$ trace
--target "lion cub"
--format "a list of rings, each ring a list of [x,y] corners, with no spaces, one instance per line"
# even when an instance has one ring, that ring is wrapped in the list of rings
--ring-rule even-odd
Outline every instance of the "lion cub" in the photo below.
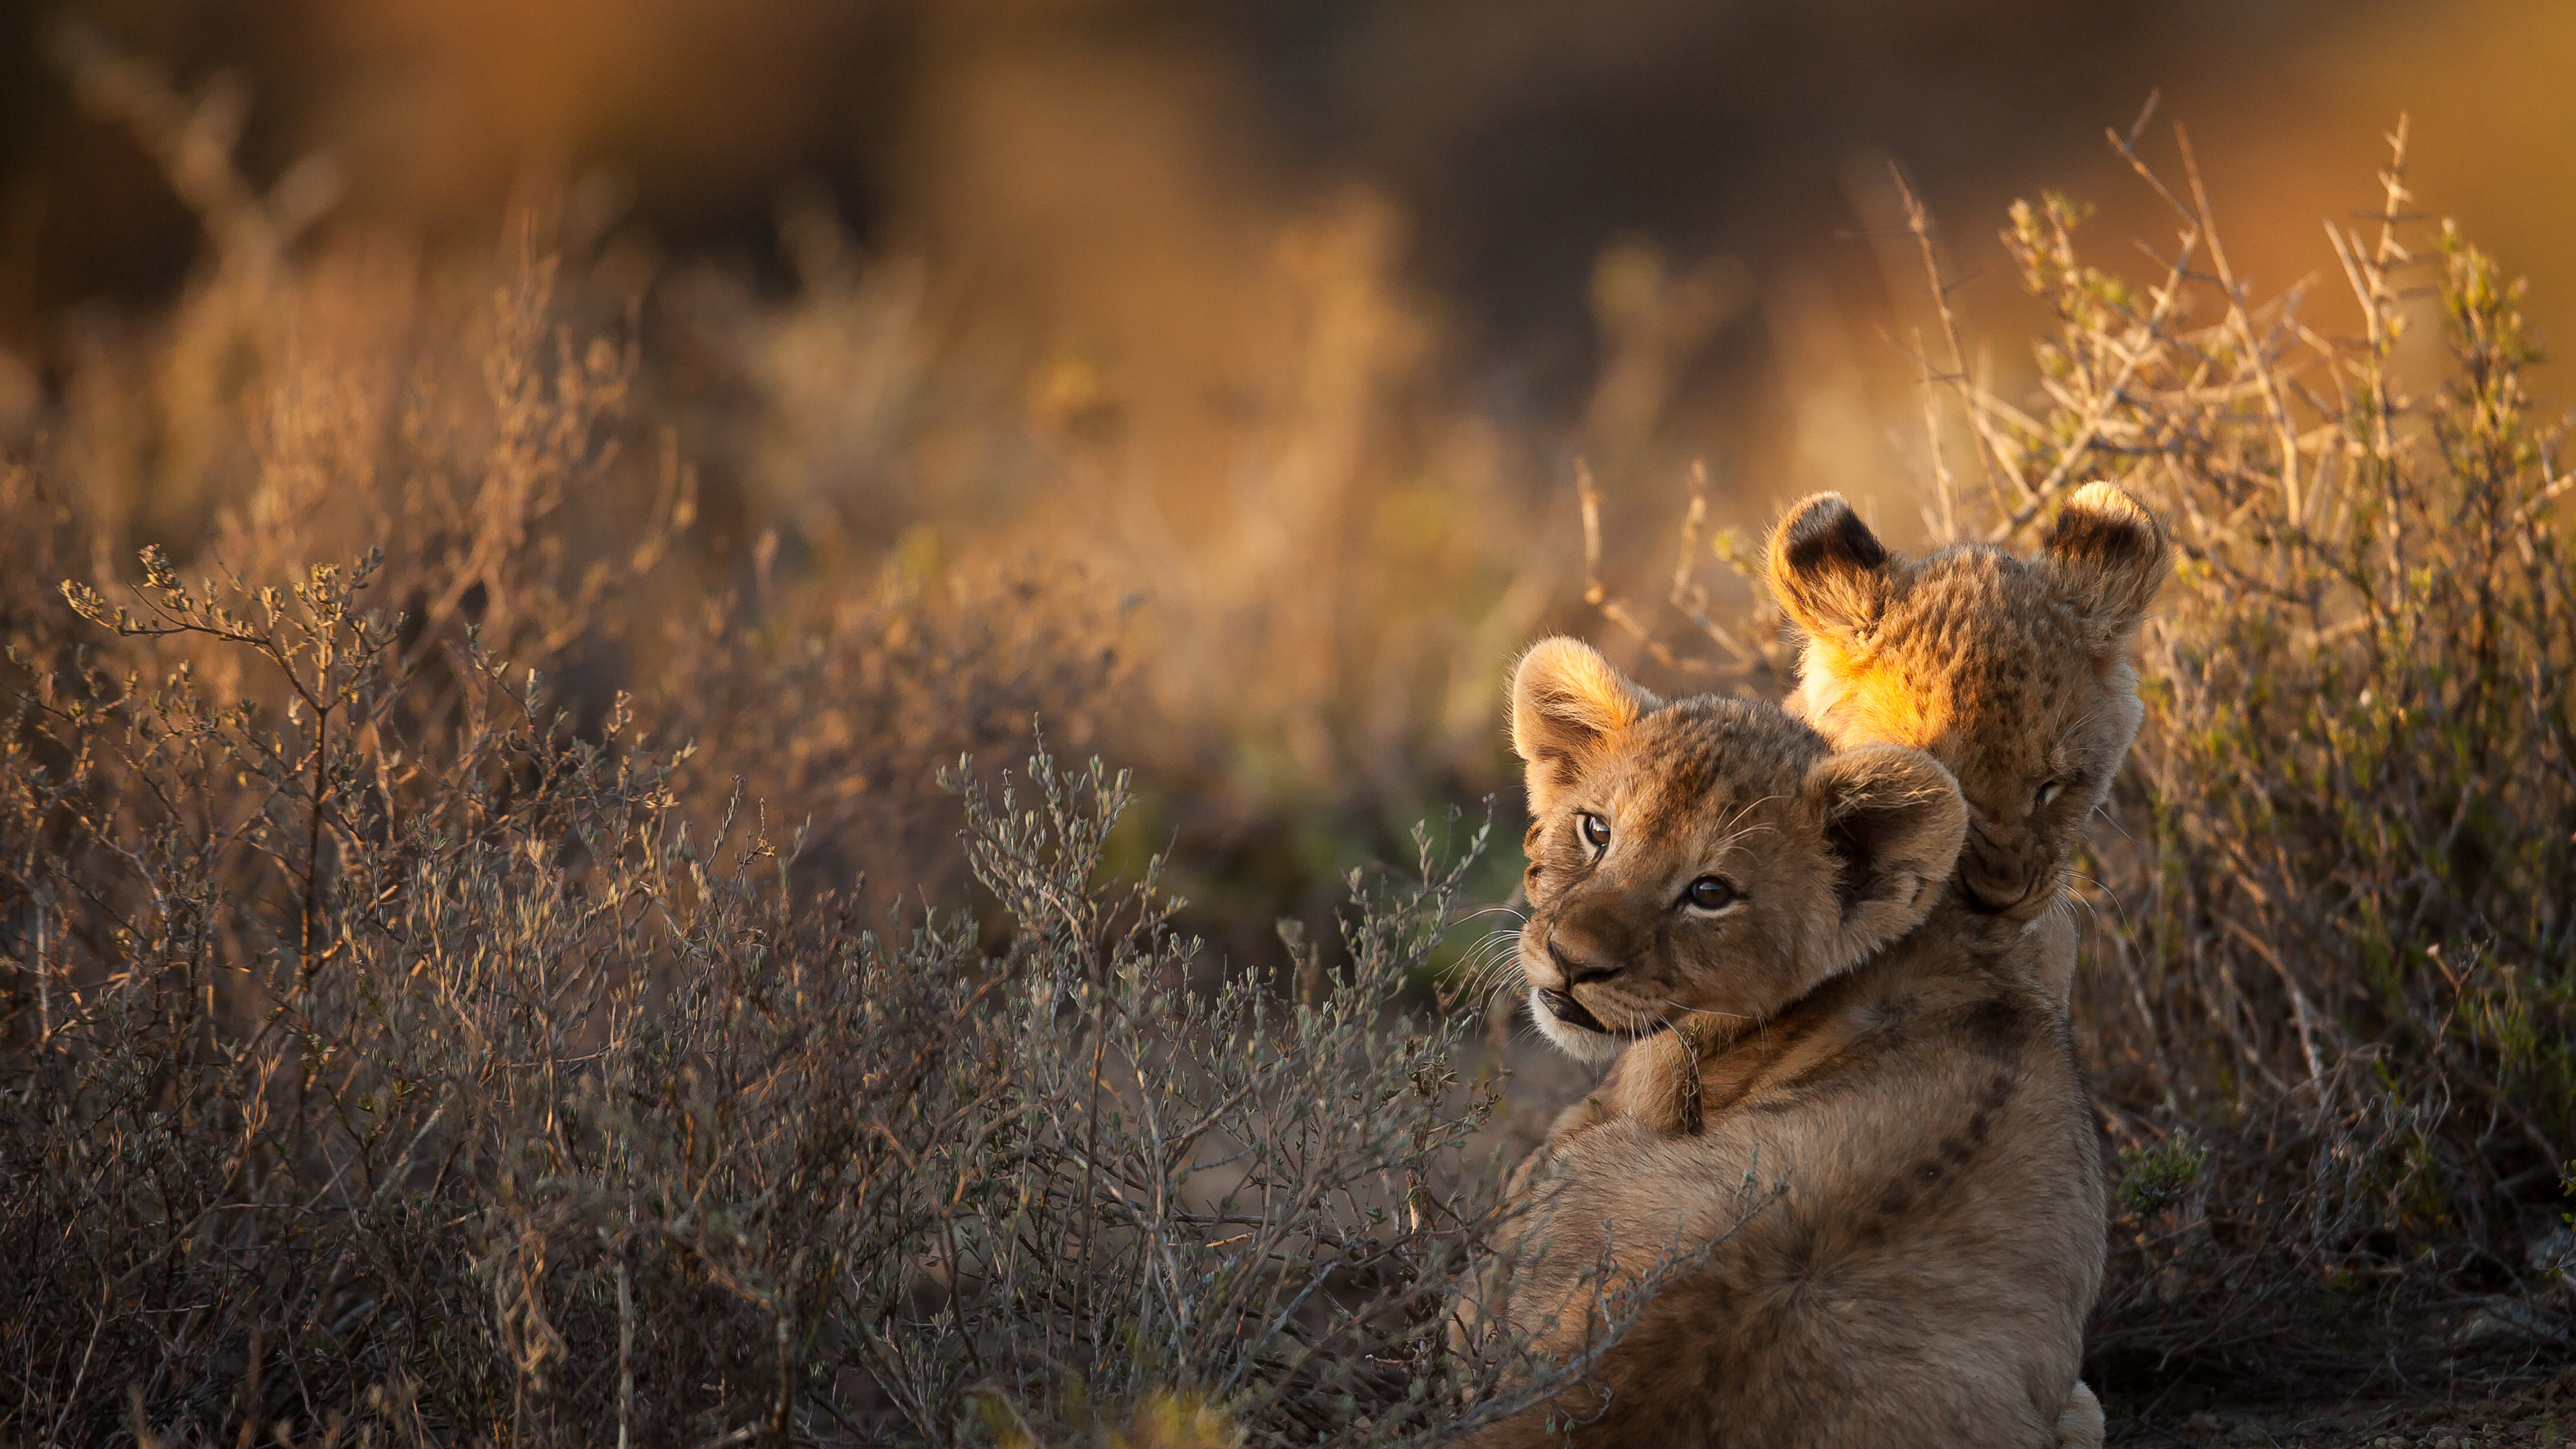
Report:
[[[1589,1418],[1576,1443],[1729,1445],[2056,1444],[2101,1268],[2105,1223],[2096,1143],[2063,1016],[2019,959],[2021,922],[1961,905],[1948,888],[1970,817],[1950,772],[1925,752],[1886,743],[1839,751],[1776,707],[1712,698],[1659,703],[1586,646],[1560,638],[1532,649],[1513,680],[1513,739],[1527,766],[1531,908],[1519,952],[1542,1030],[1565,1050],[1597,1060],[1683,1021],[1698,1034],[1696,1134],[1636,1120],[1610,1120],[1566,1142],[1526,1188],[1531,1211],[1501,1274],[1504,1318],[1553,1353],[1577,1348],[1588,1329],[1594,1267],[1632,1278],[1668,1247],[1707,1247],[1708,1257],[1657,1294],[1583,1387],[1484,1434],[1489,1446],[1550,1442],[1550,1414]],[[1740,1185],[1783,1181],[1786,1196],[1738,1223]]]
[[[2006,919],[2063,925],[2044,965],[2051,994],[2066,998],[2074,965],[2072,921],[2060,889],[2063,867],[2108,791],[2142,720],[2130,652],[2142,618],[2170,568],[2169,536],[2155,515],[2117,486],[2096,481],[2068,497],[2037,553],[2026,560],[1989,545],[1956,545],[1910,563],[1887,551],[1838,494],[1815,494],[1791,508],[1770,535],[1769,570],[1775,596],[1806,637],[1799,688],[1787,705],[1839,747],[1885,741],[1927,750],[1954,772],[1971,815],[1956,881],[1974,907]]]

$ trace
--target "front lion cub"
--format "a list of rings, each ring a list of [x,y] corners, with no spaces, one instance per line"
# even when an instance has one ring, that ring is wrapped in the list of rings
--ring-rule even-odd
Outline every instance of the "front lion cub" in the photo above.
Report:
[[[1551,1352],[1572,1352],[1590,1331],[1596,1269],[1631,1278],[1676,1246],[1707,1258],[1662,1288],[1583,1386],[1487,1431],[1477,1443],[1719,1446],[2056,1445],[2101,1267],[2105,1226],[2097,1149],[2062,1013],[2017,957],[2022,923],[1960,907],[1948,887],[1969,818],[1951,774],[1927,754],[1886,743],[1842,751],[1774,707],[1712,698],[1659,703],[1584,645],[1551,639],[1526,655],[1513,681],[1513,740],[1527,764],[1531,909],[1518,953],[1543,1031],[1568,1051],[1598,1060],[1683,1022],[1700,1035],[1690,1136],[1638,1120],[1608,1120],[1562,1143],[1527,1186],[1531,1210],[1498,1275],[1504,1320]],[[1785,1183],[1784,1197],[1738,1223],[1745,1182]]]

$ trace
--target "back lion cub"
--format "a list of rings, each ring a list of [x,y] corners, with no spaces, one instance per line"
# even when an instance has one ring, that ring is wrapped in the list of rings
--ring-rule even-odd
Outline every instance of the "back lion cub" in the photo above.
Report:
[[[2105,1224],[2096,1143],[2062,1012],[2015,959],[2021,923],[1960,907],[1948,886],[1969,818],[1951,775],[1925,752],[1882,743],[1841,751],[1775,707],[1727,699],[1654,700],[1580,643],[1551,639],[1526,655],[1513,680],[1513,743],[1527,762],[1531,908],[1518,951],[1542,1029],[1564,1049],[1596,1060],[1682,1021],[1697,1023],[1707,1058],[1692,1136],[1633,1120],[1607,1122],[1569,1141],[1525,1183],[1528,1217],[1491,1280],[1508,1290],[1499,1314],[1549,1353],[1576,1350],[1590,1330],[1597,1267],[1630,1282],[1672,1247],[1708,1255],[1662,1288],[1583,1384],[1481,1436],[1488,1449],[1558,1441],[1550,1416],[1572,1418],[1576,1444],[1746,1446],[1950,1444],[2053,1446],[2074,1383],[2083,1326],[2099,1284]],[[1741,1184],[1784,1182],[1785,1196],[1738,1223]]]

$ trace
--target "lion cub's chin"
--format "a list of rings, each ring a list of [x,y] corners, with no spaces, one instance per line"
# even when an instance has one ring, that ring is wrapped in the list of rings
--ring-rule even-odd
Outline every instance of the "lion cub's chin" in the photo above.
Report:
[[[1563,1021],[1548,1008],[1538,989],[1532,988],[1528,1000],[1532,1017],[1545,1037],[1560,1050],[1584,1062],[1598,1064],[1613,1061],[1629,1043],[1631,1038],[1592,1030]]]

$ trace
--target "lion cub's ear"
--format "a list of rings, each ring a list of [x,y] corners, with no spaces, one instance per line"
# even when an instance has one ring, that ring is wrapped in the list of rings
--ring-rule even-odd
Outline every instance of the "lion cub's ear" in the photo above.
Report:
[[[1534,645],[1517,664],[1511,684],[1511,733],[1514,752],[1527,763],[1526,778],[1531,814],[1543,813],[1565,789],[1570,788],[1619,735],[1659,703],[1651,694],[1624,678],[1610,662],[1592,647],[1570,638],[1554,637]]]
[[[2109,482],[2085,484],[2066,501],[2044,541],[2041,554],[2110,645],[2122,644],[2136,627],[2170,569],[2170,539],[2161,521],[2130,494]]]
[[[1769,538],[1768,570],[1771,587],[1791,620],[1810,635],[1852,643],[1867,641],[1894,592],[1893,557],[1840,494],[1822,492],[1799,501],[1775,526]]]
[[[1838,866],[1837,922],[1826,935],[1835,970],[1847,968],[1912,929],[1930,913],[1951,873],[1966,831],[1966,811],[1953,776],[1938,761],[1920,751],[1887,744],[1867,744],[1823,757],[1807,773],[1803,792]]]

